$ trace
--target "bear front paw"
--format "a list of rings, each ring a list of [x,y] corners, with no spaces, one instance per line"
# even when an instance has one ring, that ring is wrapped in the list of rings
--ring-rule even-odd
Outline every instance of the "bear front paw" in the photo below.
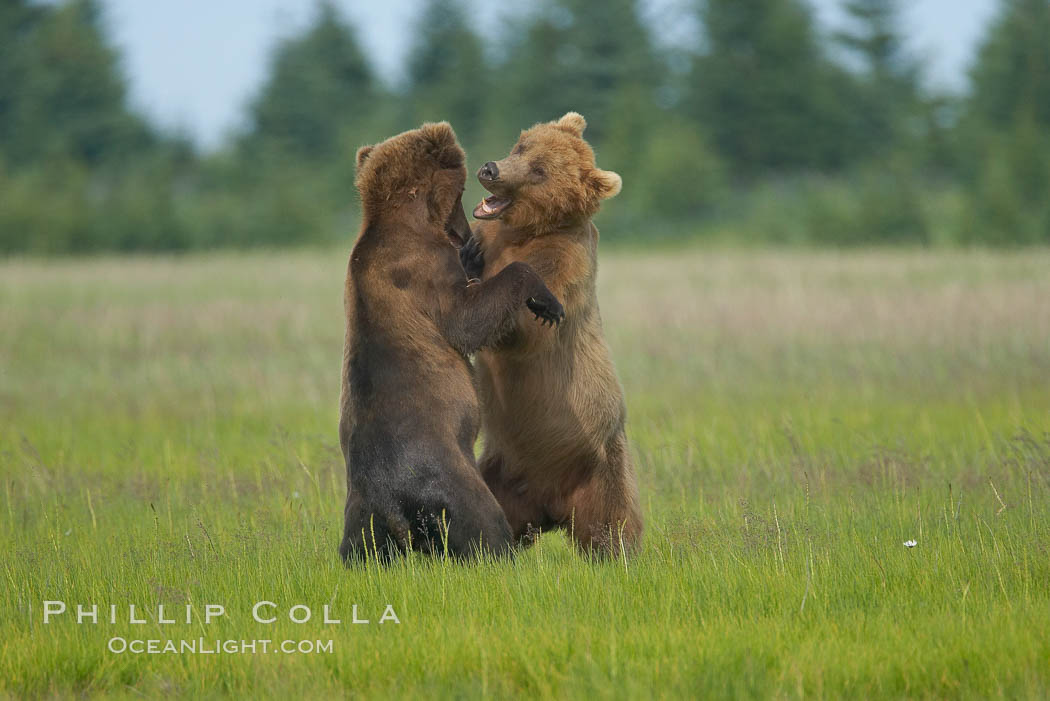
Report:
[[[559,324],[565,317],[564,309],[559,301],[552,296],[543,298],[531,297],[526,300],[526,305],[544,325],[554,326]]]
[[[459,249],[460,262],[469,280],[481,279],[484,268],[484,256],[481,247],[480,241],[476,236],[471,236],[469,240]]]

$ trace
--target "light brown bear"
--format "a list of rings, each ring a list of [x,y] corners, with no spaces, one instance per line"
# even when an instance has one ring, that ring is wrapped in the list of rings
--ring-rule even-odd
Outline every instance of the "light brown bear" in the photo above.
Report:
[[[621,388],[603,334],[596,292],[598,230],[591,221],[602,200],[616,195],[621,189],[621,176],[596,167],[593,151],[582,135],[587,122],[572,111],[555,122],[539,124],[523,132],[507,159],[487,163],[477,172],[480,182],[490,193],[473,212],[480,221],[460,256],[469,277],[487,281],[511,264],[523,262],[534,268],[565,307],[565,321],[552,333],[536,324],[527,313],[518,313],[516,327],[496,345],[478,352],[477,361],[485,445],[479,463],[484,479],[503,508],[516,539],[527,544],[538,529],[567,528],[580,549],[616,553],[637,544],[643,531],[635,474],[625,434],[625,407]]]

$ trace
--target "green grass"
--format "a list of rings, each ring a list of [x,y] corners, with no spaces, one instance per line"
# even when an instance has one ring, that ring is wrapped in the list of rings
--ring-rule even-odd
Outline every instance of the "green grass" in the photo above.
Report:
[[[443,697],[1047,697],[1050,693],[1050,313],[1050,252],[698,252],[610,253],[602,260],[600,294],[606,330],[623,380],[647,526],[643,548],[628,561],[588,562],[555,533],[511,562],[467,564],[413,557],[386,567],[344,568],[336,556],[345,481],[336,439],[344,252],[222,254],[209,257],[0,262],[0,691],[11,696],[184,695]],[[331,654],[112,654],[109,639],[197,639],[331,640]],[[42,601],[121,606],[123,622],[76,625],[70,612],[44,626]],[[278,602],[280,619],[270,626],[253,622],[250,607],[259,600]],[[196,606],[193,623],[158,624],[157,604],[181,618],[186,603]],[[293,604],[308,604],[315,618],[298,626],[286,617]],[[201,618],[206,603],[224,604],[226,616],[205,626]],[[128,624],[127,604],[146,610],[147,624]],[[401,624],[376,622],[390,603]],[[319,622],[326,603],[343,625]],[[351,625],[351,605],[372,624]]]

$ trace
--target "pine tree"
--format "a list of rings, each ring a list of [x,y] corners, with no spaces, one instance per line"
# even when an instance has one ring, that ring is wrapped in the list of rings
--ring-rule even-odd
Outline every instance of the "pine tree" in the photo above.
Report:
[[[90,165],[131,155],[154,145],[155,138],[142,119],[130,112],[127,105],[125,84],[116,53],[107,43],[102,26],[102,12],[97,0],[76,0],[57,7],[40,7],[21,2],[6,5],[0,16],[0,32],[5,44],[0,61],[0,147],[13,164],[25,163],[45,157],[70,157]]]
[[[967,175],[970,187],[970,224],[962,233],[965,239],[1006,243],[1050,243],[1050,149],[1050,3],[1046,0],[1003,0],[1000,11],[979,51],[977,60],[971,72],[972,90],[961,131],[967,143],[972,144]]]
[[[1019,119],[1026,118],[1045,128],[1050,126],[1050,2],[1046,0],[1003,0],[1000,11],[979,51],[977,60],[971,72],[972,88],[970,107],[972,115],[987,124],[1002,127],[1013,125]]]
[[[408,128],[417,126],[424,121],[450,121],[460,141],[467,145],[476,143],[483,123],[484,109],[489,96],[488,72],[480,41],[468,24],[465,12],[460,0],[428,0],[423,8],[415,34],[418,38],[408,57],[408,93],[406,103],[410,115],[404,126]]]
[[[921,122],[912,118],[917,116],[922,106],[919,94],[917,66],[907,55],[899,25],[899,4],[897,0],[847,0],[843,6],[853,23],[852,29],[838,32],[835,36],[836,41],[858,59],[862,67],[862,83],[859,96],[862,101],[860,115],[863,125],[859,132],[871,152],[887,151],[903,140],[910,140],[911,135],[907,133],[907,124]]]
[[[20,106],[28,86],[28,55],[32,39],[42,19],[52,9],[30,4],[27,0],[11,0],[0,5],[0,156],[12,158],[19,146],[18,116],[21,110]]]
[[[584,0],[549,0],[535,13],[524,18],[524,29],[516,31],[523,37],[513,46],[506,64],[500,68],[499,78],[504,86],[502,104],[507,118],[524,128],[535,122],[556,119],[570,109],[582,113],[588,121],[587,138],[600,145],[611,128],[625,93],[633,94],[632,104],[641,112],[652,104],[654,91],[658,88],[660,75],[648,31],[641,21],[637,0],[610,0],[604,3],[595,3]]]
[[[855,85],[847,74],[824,57],[809,8],[800,0],[708,0],[700,5],[700,19],[705,31],[705,50],[694,58],[686,107],[693,118],[710,129],[715,146],[740,175],[756,175],[764,171],[838,168],[852,158],[855,115],[852,106]]]
[[[847,0],[842,7],[853,22],[853,28],[836,33],[836,40],[843,46],[854,53],[861,59],[865,71],[876,80],[885,82],[898,81],[906,83],[914,81],[915,68],[905,53],[903,38],[899,26],[900,6],[898,0]]]
[[[375,114],[380,92],[373,72],[358,45],[351,29],[339,16],[331,2],[322,2],[314,24],[302,35],[287,40],[275,51],[270,70],[270,77],[251,107],[251,126],[244,143],[249,149],[270,148],[307,160],[327,160],[346,157],[339,149],[342,130],[361,133],[354,141],[364,141],[370,118]]]

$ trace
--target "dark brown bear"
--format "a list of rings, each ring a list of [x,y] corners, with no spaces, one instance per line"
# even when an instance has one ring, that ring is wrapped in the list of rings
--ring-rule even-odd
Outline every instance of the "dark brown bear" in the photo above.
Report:
[[[569,113],[556,122],[539,124],[523,132],[508,158],[485,164],[477,174],[483,186],[493,194],[476,207],[474,216],[483,220],[475,227],[473,240],[460,251],[468,276],[492,281],[509,267],[525,262],[535,269],[565,306],[567,319],[554,333],[534,327],[519,313],[515,330],[494,347],[477,355],[485,441],[480,467],[487,484],[503,508],[516,538],[527,542],[535,529],[567,528],[581,549],[608,553],[630,548],[638,541],[643,531],[635,476],[625,434],[625,408],[621,389],[603,334],[595,287],[598,232],[591,220],[602,200],[618,194],[622,183],[618,174],[596,168],[593,152],[582,136],[586,122],[578,113]]]
[[[502,554],[511,543],[511,532],[499,506],[478,473],[473,451],[481,417],[468,355],[497,340],[514,324],[519,308],[527,307],[541,320],[553,326],[564,316],[559,302],[530,267],[521,263],[480,284],[468,284],[456,250],[469,234],[461,200],[466,174],[463,154],[448,123],[430,124],[358,151],[356,182],[364,206],[361,232],[350,256],[344,298],[346,321],[339,438],[346,463],[348,490],[341,554],[345,559],[370,555],[386,559],[392,552],[413,549],[462,556],[483,550]],[[550,335],[554,331],[532,321]]]

